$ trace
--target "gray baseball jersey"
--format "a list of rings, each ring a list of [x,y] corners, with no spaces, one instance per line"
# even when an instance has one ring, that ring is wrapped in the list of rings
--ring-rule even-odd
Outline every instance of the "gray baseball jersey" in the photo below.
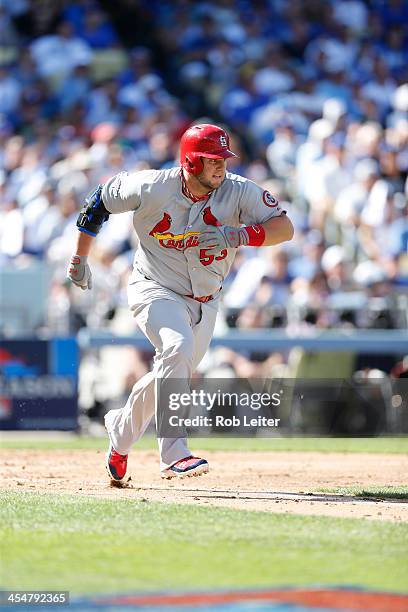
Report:
[[[212,248],[200,248],[198,241],[199,233],[208,230],[208,226],[228,225],[238,227],[243,224],[248,225],[263,223],[272,217],[281,215],[283,211],[274,197],[255,183],[243,177],[227,172],[225,179],[219,188],[213,191],[208,199],[194,203],[183,193],[180,167],[163,170],[146,170],[133,173],[122,172],[108,180],[102,191],[102,199],[108,211],[112,214],[134,210],[133,223],[139,239],[139,245],[134,257],[134,269],[163,286],[179,294],[200,297],[215,294],[220,290],[236,254],[236,249],[216,251]]]

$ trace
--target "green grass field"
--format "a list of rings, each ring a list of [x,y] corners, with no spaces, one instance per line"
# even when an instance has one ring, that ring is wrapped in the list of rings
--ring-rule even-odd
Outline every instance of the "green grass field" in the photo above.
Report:
[[[385,485],[383,486],[356,486],[338,487],[330,489],[320,489],[324,492],[327,492],[345,495],[350,495],[363,498],[376,498],[386,500],[408,500],[408,486],[389,486]]]
[[[166,504],[120,499],[98,499],[82,496],[12,492],[2,492],[0,508],[0,539],[2,554],[7,550],[7,562],[1,566],[1,587],[9,589],[60,589],[82,594],[175,589],[200,589],[327,585],[351,585],[382,590],[407,592],[408,554],[408,528],[400,523],[280,514],[186,505]],[[333,438],[213,438],[193,439],[191,448],[226,451],[314,451],[329,452],[408,453],[408,438],[373,438],[355,439]],[[40,435],[27,438],[2,436],[0,447],[4,449],[106,449],[106,440],[75,436],[52,438]],[[333,490],[333,492],[366,496],[371,495],[399,499],[407,494],[407,487],[346,488]],[[144,437],[138,449],[156,449],[156,438]]]
[[[355,585],[387,590],[406,591],[408,536],[406,526],[396,523],[273,514],[216,508],[207,508],[124,500],[106,500],[75,496],[9,492],[1,494],[1,517],[0,538],[3,550],[7,552],[7,562],[2,569],[2,587],[10,589],[63,589],[76,594],[132,591],[149,589],[247,587],[299,585]]]
[[[208,438],[191,438],[191,447],[203,450],[214,451],[303,451],[363,453],[391,453],[404,454],[408,453],[408,437],[346,438],[252,438],[214,437]],[[60,449],[64,450],[79,449],[89,449],[106,450],[107,444],[107,438],[95,438],[76,436],[72,436],[53,439],[39,434],[30,438],[9,437],[5,436],[0,438],[0,448],[9,449]],[[157,442],[155,436],[144,436],[135,447],[144,450],[157,449]]]

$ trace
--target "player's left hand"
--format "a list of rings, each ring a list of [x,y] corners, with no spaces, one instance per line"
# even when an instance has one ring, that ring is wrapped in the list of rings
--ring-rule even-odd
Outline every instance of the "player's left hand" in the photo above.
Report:
[[[227,248],[237,248],[240,246],[244,246],[248,244],[249,238],[248,234],[245,228],[239,228],[223,225],[225,226],[214,227],[204,232],[202,232],[199,238],[199,246],[206,245],[207,248],[215,248],[219,250]]]

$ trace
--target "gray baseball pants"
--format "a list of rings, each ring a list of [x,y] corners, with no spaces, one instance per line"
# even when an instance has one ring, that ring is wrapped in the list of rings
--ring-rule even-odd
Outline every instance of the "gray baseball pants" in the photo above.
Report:
[[[155,348],[154,366],[152,371],[141,378],[134,386],[125,406],[121,409],[109,411],[105,416],[105,426],[114,449],[120,454],[127,455],[136,441],[143,435],[157,408],[155,394],[155,380],[163,378],[176,378],[186,380],[186,391],[194,370],[200,362],[207,350],[213,333],[218,307],[218,300],[202,303],[190,298],[182,296],[140,276],[136,281],[129,284],[128,291],[128,300],[139,327]],[[160,469],[163,470],[191,454],[187,445],[187,438],[158,438],[160,457]]]

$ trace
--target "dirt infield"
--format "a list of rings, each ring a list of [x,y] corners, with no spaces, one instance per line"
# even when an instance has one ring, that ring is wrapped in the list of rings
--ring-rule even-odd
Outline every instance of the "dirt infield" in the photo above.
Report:
[[[126,488],[111,488],[105,472],[103,452],[93,450],[11,450],[0,450],[0,458],[4,467],[0,485],[2,489],[34,492],[63,493],[152,501],[186,503],[208,506],[220,506],[268,512],[334,516],[408,522],[408,500],[385,501],[322,493],[322,489],[333,489],[340,486],[399,486],[408,484],[408,457],[400,454],[362,454],[299,452],[201,452],[210,462],[210,473],[200,477],[162,481],[159,477],[157,452],[135,450],[130,456],[129,467],[130,482]]]

